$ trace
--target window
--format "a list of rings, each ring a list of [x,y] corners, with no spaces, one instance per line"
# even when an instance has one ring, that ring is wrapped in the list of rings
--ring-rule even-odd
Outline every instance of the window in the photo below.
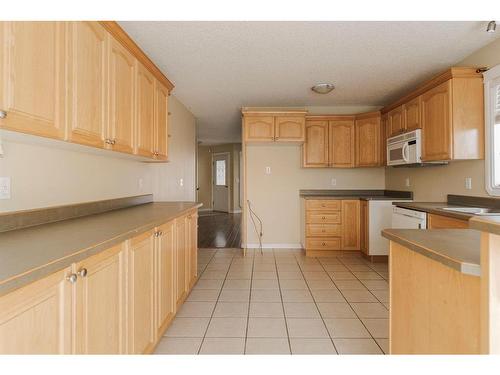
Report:
[[[484,73],[485,97],[486,145],[486,161],[485,165],[486,185],[486,189],[490,195],[500,196],[500,64]]]
[[[226,184],[226,160],[216,160],[216,185],[219,186],[225,186]]]

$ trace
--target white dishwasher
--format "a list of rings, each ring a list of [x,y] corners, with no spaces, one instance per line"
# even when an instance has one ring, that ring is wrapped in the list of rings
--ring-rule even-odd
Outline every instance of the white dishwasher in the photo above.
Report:
[[[392,228],[399,229],[426,229],[427,213],[410,209],[398,207],[393,207],[392,222]]]

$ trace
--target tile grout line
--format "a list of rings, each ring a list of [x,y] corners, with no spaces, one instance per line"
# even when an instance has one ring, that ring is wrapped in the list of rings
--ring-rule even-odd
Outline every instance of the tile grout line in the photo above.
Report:
[[[285,324],[285,329],[286,329],[288,345],[289,345],[290,355],[294,355],[293,354],[291,346],[291,342],[289,332],[287,319],[285,311],[283,298],[282,293],[280,280],[278,272],[277,262],[276,260],[275,249],[273,249],[273,256],[275,269],[277,280],[278,285],[278,289],[280,296],[282,309],[283,313],[283,317]],[[294,258],[296,260],[295,255]]]
[[[202,348],[209,328],[213,318],[214,313],[216,308],[225,283],[227,279],[228,274],[234,258],[234,253],[231,258],[231,261],[227,270],[226,273],[223,283],[219,291],[219,293],[215,302],[215,304],[208,322],[207,328],[206,328],[199,348],[197,354],[200,354]],[[210,261],[212,261],[215,256],[215,254],[220,250],[217,250],[214,254]]]
[[[383,349],[382,349],[370,331],[366,326],[358,314],[354,309],[351,304],[347,299],[341,289],[337,286],[335,282],[327,272],[328,276],[340,292],[346,301],[349,305],[349,306],[363,326],[369,334],[372,339],[376,344],[379,348],[384,355],[385,353]],[[361,282],[351,270],[349,268],[349,272],[353,274],[353,276],[357,278],[355,279]],[[322,268],[326,271],[323,264],[320,262]],[[346,266],[346,264],[342,262],[343,261],[339,259],[340,262],[345,266]],[[363,285],[367,290],[369,290],[364,284]]]
[[[248,332],[250,313],[252,294],[253,276],[255,261],[255,251],[253,251],[252,256],[252,265],[250,282],[250,286],[248,303],[247,316],[247,320],[244,343],[243,354],[246,355],[247,348]],[[247,253],[248,249],[243,252],[244,253],[243,258],[245,258]]]
[[[306,279],[302,269],[299,264],[299,268],[308,289],[310,293],[319,315],[321,319],[332,344],[336,353],[340,354],[336,346],[324,319],[324,318],[317,304],[317,302],[313,295],[312,290],[309,285],[309,284]],[[317,257],[312,258],[317,260],[316,261],[320,264],[324,271],[325,273],[326,271],[322,264]],[[336,286],[334,282],[335,288]],[[327,276],[329,277],[328,273]]]

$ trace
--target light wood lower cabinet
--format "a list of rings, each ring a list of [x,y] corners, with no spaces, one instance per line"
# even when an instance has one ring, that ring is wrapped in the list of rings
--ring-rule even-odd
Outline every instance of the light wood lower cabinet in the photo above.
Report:
[[[189,289],[193,287],[197,280],[197,246],[198,216],[196,212],[192,214],[188,215],[188,226],[189,230],[188,237],[188,241],[189,267],[189,271],[187,272]]]
[[[360,200],[314,199],[306,199],[304,205],[305,209],[304,216],[304,246],[306,250],[306,255],[311,256],[328,256],[330,251],[345,250],[360,250],[361,233],[360,210],[361,205]]]
[[[188,277],[186,273],[188,269],[188,263],[189,259],[188,246],[189,224],[186,216],[176,219],[175,228],[175,235],[176,241],[174,261],[175,273],[176,277],[175,282],[175,298],[176,308],[178,308],[184,301],[187,295],[188,285]]]
[[[72,350],[72,284],[65,279],[71,274],[71,269],[67,268],[41,280],[17,290],[0,298],[0,354],[70,354]]]
[[[428,214],[427,219],[427,228],[430,229],[465,229],[469,227],[468,221],[460,219],[434,214]]]
[[[78,263],[74,267],[74,271],[78,278],[76,283],[74,283],[76,316],[75,327],[75,354],[126,354],[126,313],[125,308],[126,288],[125,249],[123,245],[119,245]]]
[[[369,208],[368,201],[364,200],[360,200],[360,249],[364,254],[368,255],[369,251]]]

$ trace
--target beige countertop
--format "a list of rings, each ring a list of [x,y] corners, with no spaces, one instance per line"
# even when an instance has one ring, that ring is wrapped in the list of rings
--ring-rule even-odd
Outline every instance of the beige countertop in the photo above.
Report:
[[[469,228],[475,229],[479,231],[488,232],[493,234],[500,235],[500,216],[474,216],[469,222]]]
[[[480,276],[480,232],[472,229],[436,229],[432,230],[410,229],[386,229],[382,231],[382,236],[405,247],[468,275]]]
[[[30,283],[88,257],[139,234],[180,216],[190,210],[202,206],[198,203],[188,202],[156,202],[63,221],[0,233],[0,295]]]

